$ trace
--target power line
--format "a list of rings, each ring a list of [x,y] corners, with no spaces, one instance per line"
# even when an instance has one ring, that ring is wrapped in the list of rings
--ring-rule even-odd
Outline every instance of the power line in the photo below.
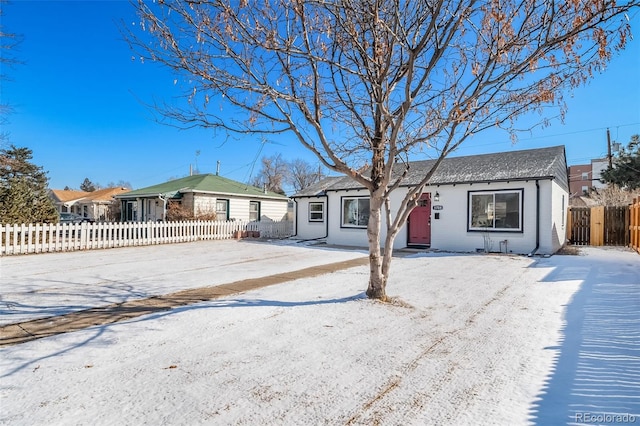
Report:
[[[617,131],[619,128],[640,125],[640,122],[636,122],[634,123],[630,123],[613,126],[579,130],[574,131],[549,135],[540,136],[525,138],[518,138],[518,142],[530,141],[535,140],[541,139],[558,137],[592,132],[605,130],[608,128],[616,128]],[[486,146],[497,145],[505,143],[506,141],[500,142],[494,142],[483,144],[472,144],[477,147],[480,146]]]

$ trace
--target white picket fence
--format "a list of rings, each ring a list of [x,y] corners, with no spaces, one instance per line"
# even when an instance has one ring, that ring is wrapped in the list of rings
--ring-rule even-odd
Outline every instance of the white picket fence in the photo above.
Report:
[[[291,221],[269,222],[225,221],[186,221],[182,222],[133,222],[117,223],[107,222],[72,224],[38,224],[0,225],[0,256],[8,255],[111,248],[188,242],[206,240],[258,237],[265,238],[285,238],[292,235],[293,226]]]

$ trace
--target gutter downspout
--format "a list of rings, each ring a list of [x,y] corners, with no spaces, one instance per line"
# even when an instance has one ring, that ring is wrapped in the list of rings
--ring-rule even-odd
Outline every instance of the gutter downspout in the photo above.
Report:
[[[324,239],[328,238],[329,223],[328,225],[329,200],[326,194],[324,196],[326,201],[325,224],[325,235],[322,237],[312,238],[310,239],[300,240],[300,242],[312,241]],[[297,202],[294,198],[294,203],[296,204],[295,215],[295,224],[294,233],[293,237],[297,235],[298,211],[297,206]],[[316,198],[320,198],[319,196]]]
[[[324,236],[310,239],[303,240],[301,240],[305,242],[308,241],[313,241],[325,239],[328,237],[329,227],[328,221],[329,213],[328,215],[329,209],[329,201],[328,197],[325,192],[324,197],[326,201],[325,223],[325,234]],[[320,199],[320,196],[316,197]]]
[[[324,222],[324,237],[316,238],[316,240],[320,240],[325,239],[329,236],[329,195],[328,197],[326,190],[324,194],[324,199],[327,200],[327,210],[326,210],[324,215],[325,219]]]
[[[328,238],[329,226],[328,220],[329,218],[329,200],[328,195],[325,190],[326,205],[327,205],[326,211],[326,215],[325,236],[323,237],[324,239]]]
[[[294,198],[292,198],[292,199],[294,203],[294,232],[292,236],[293,237],[297,236],[298,220],[298,203],[296,199]]]
[[[536,245],[534,249],[528,254],[528,257],[535,255],[539,248],[540,238],[540,189],[539,180],[535,180],[536,186]]]

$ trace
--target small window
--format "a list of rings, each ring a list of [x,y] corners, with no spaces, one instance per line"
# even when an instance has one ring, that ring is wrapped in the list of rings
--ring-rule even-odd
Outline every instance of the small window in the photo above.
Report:
[[[250,201],[249,212],[249,220],[254,221],[258,221],[260,218],[260,202],[256,201]]]
[[[219,220],[224,221],[228,220],[228,200],[224,200],[218,199],[216,202],[216,220]]]
[[[587,186],[582,186],[581,190],[582,190],[583,195],[588,195],[589,189],[589,187]]]
[[[522,231],[522,190],[507,190],[493,192],[485,191],[469,192],[469,220],[468,229],[471,231]]]
[[[309,205],[309,222],[320,222],[324,221],[324,203],[318,202],[310,202]]]
[[[368,224],[370,209],[370,199],[365,197],[353,198],[342,198],[342,227],[366,228]]]
[[[581,180],[589,180],[589,173],[587,172],[583,172],[581,178]]]

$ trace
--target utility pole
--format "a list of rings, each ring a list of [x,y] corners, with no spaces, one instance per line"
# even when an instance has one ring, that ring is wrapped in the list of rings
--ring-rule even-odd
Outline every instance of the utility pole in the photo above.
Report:
[[[609,168],[612,168],[612,152],[611,147],[610,132],[608,127],[607,129],[607,135],[608,155],[608,164]]]

